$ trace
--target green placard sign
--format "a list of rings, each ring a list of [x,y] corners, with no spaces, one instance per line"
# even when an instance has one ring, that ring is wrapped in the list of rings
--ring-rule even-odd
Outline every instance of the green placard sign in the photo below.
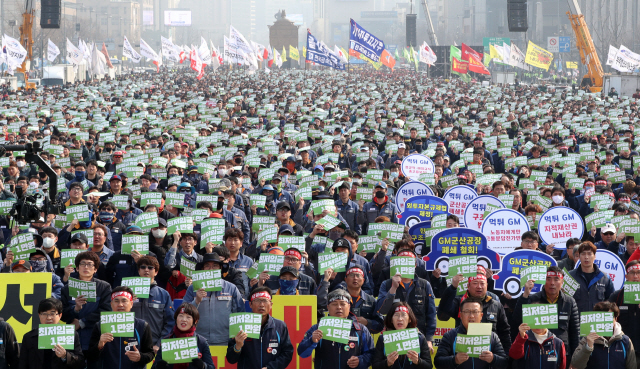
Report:
[[[413,279],[415,273],[416,259],[412,257],[402,256],[398,256],[394,257],[391,257],[390,264],[390,274],[392,277],[398,274],[400,274],[402,278],[408,278]]]
[[[121,285],[129,287],[134,293],[137,298],[149,298],[149,293],[151,282],[151,278],[147,277],[127,277],[122,279]]]
[[[278,228],[277,228],[273,226],[268,228],[267,228],[259,232],[257,236],[257,245],[262,245],[263,241],[267,241],[267,243],[276,243],[278,239]]]
[[[266,271],[271,275],[278,276],[283,265],[284,261],[284,255],[278,255],[265,253],[261,253],[259,260],[259,273]]]
[[[483,351],[490,351],[490,340],[491,336],[487,335],[470,335],[458,334],[456,337],[455,353],[467,353],[469,357],[478,358]]]
[[[624,286],[624,304],[636,304],[640,303],[640,282],[635,282],[625,281]]]
[[[264,216],[254,215],[253,218],[252,227],[252,231],[257,233],[267,228],[268,227],[272,227],[275,223],[276,218],[273,216]]]
[[[74,350],[74,344],[75,326],[72,324],[40,324],[38,328],[38,349],[54,349],[57,344],[68,350]]]
[[[346,344],[349,342],[349,335],[351,330],[352,324],[352,320],[333,317],[323,317],[318,324],[318,329],[322,331],[323,335],[323,340],[326,339],[326,340]]]
[[[360,236],[358,240],[358,248],[357,252],[364,251],[368,253],[370,252],[377,253],[382,247],[380,238],[376,236]]]
[[[562,289],[565,293],[571,296],[573,296],[579,287],[579,284],[568,272],[565,267],[563,270],[564,274],[563,284]]]
[[[194,262],[185,258],[186,257],[181,257],[180,262],[180,272],[187,277],[191,278],[194,271],[195,271],[196,267],[196,262]]]
[[[420,347],[417,328],[387,331],[383,332],[382,337],[384,341],[385,352],[388,354],[395,351],[400,355],[405,355],[410,349],[418,353],[420,352]]]
[[[319,271],[320,275],[323,275],[325,270],[331,268],[335,272],[343,272],[346,270],[346,266],[348,259],[348,254],[340,252],[326,252],[318,254],[318,259]]]
[[[31,253],[36,251],[35,242],[33,237],[33,233],[28,232],[18,234],[12,237],[10,245],[12,251],[14,255],[14,260],[28,260]]]
[[[465,256],[457,256],[449,258],[449,275],[453,275],[462,274],[465,278],[472,277],[477,275],[477,255],[467,255]]]
[[[108,312],[102,311],[100,317],[101,333],[111,333],[115,337],[134,337],[134,324],[135,312]]]
[[[202,221],[201,228],[201,248],[210,242],[216,245],[219,245],[223,243],[223,238],[225,231],[225,220],[216,218],[208,218]]]
[[[402,239],[404,231],[404,225],[397,224],[389,222],[383,223],[373,223],[369,224],[368,235],[374,236],[378,236],[382,240],[388,238],[389,242],[393,243],[398,242]]]
[[[82,296],[86,297],[88,302],[96,302],[97,295],[96,282],[84,281],[72,278],[69,278],[68,284],[69,292],[69,296],[75,298]]]
[[[179,193],[169,192],[165,192],[166,201],[165,199],[165,201],[166,205],[170,205],[173,207],[181,209],[185,207],[184,206],[185,194]]]
[[[558,309],[556,304],[522,304],[522,312],[523,322],[535,329],[541,328],[556,329],[558,328]]]
[[[129,198],[127,195],[116,195],[112,197],[111,201],[113,202],[117,209],[121,210],[125,210],[129,208],[128,202]]]
[[[197,344],[197,336],[190,337],[169,339],[161,339],[162,356],[162,360],[166,361],[169,364],[191,363],[192,359],[197,359],[199,356]]]
[[[582,312],[580,315],[580,336],[586,336],[593,332],[597,333],[601,336],[610,337],[613,335],[614,325],[614,321],[613,312]]]
[[[539,265],[541,266],[532,266],[522,269],[520,274],[521,278],[520,279],[525,283],[530,280],[533,280],[537,284],[543,284],[546,282],[546,278],[547,266]]]
[[[156,228],[159,226],[158,217],[157,213],[153,212],[144,212],[137,216],[135,220],[134,224],[138,226],[146,233],[150,232],[151,228]]]
[[[325,215],[325,216],[317,221],[316,220],[316,224],[323,225],[325,230],[329,231],[330,230],[334,228],[339,226],[342,222],[340,220],[330,215]]]
[[[88,207],[85,203],[81,205],[77,205],[71,206],[66,207],[67,222],[71,223],[74,219],[78,219],[80,221],[89,221],[89,212]]]
[[[148,235],[122,235],[122,245],[121,254],[131,254],[135,250],[141,254],[145,255],[149,255],[149,244]]]
[[[262,315],[254,313],[232,313],[229,317],[229,337],[232,338],[236,336],[240,330],[246,333],[248,338],[258,339],[260,338],[260,334],[262,319]]]
[[[77,255],[78,254],[84,251],[85,250],[73,249],[62,249],[64,250],[60,250],[61,258],[61,262],[60,267],[63,268],[69,265],[74,265],[75,267],[75,259]]]
[[[250,206],[255,206],[258,208],[264,208],[265,206],[266,200],[266,196],[257,194],[251,194],[250,197]]]
[[[303,252],[305,251],[305,238],[301,236],[296,236],[280,235],[278,239],[278,246],[282,248],[285,251],[290,248],[294,248],[299,250]]]
[[[203,288],[208,292],[221,291],[222,289],[222,285],[221,270],[203,270],[199,271],[194,271],[191,278],[192,278],[194,292]]]
[[[178,231],[181,233],[193,233],[193,217],[189,216],[181,216],[183,217],[178,217],[170,219],[167,222],[168,227],[167,234],[172,234]]]

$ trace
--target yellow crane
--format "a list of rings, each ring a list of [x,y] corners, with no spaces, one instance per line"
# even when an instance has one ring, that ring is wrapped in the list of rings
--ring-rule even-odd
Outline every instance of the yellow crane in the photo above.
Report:
[[[32,58],[33,34],[33,22],[35,13],[35,9],[33,5],[33,0],[25,0],[25,11],[22,15],[22,23],[19,28],[20,34],[20,43],[27,51],[27,56],[20,67],[16,71],[14,75],[17,77],[19,87],[23,84],[25,89],[35,89],[36,87],[35,83],[28,80],[27,62],[31,62]]]
[[[577,0],[568,0],[570,10],[567,13],[573,29],[576,35],[577,45],[580,52],[582,64],[587,65],[588,71],[583,77],[581,85],[589,88],[591,92],[601,92],[603,87],[605,75],[599,58],[583,14],[582,13]]]

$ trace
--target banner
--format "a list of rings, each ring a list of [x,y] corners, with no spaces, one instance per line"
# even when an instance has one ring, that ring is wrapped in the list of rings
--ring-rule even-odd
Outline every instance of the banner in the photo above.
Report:
[[[404,176],[410,179],[415,180],[419,178],[420,174],[427,173],[435,173],[435,166],[432,160],[428,156],[421,154],[415,153],[405,157],[402,161],[400,169]]]
[[[465,228],[449,228],[441,231],[431,239],[431,251],[423,258],[427,270],[432,271],[439,268],[445,276],[448,272],[448,259],[455,256],[460,256],[477,255],[478,264],[488,269],[495,270],[500,270],[500,257],[495,251],[488,249],[486,237],[478,231]]]
[[[130,59],[134,63],[139,63],[141,60],[141,55],[137,53],[129,42],[126,36],[124,36],[123,49],[123,56],[124,56]]]
[[[531,71],[531,67],[525,63],[525,56],[523,52],[519,49],[515,43],[511,43],[510,52],[509,65],[528,71]]]
[[[380,58],[385,47],[383,41],[367,31],[356,23],[353,19],[350,19],[350,39],[349,54],[352,55],[352,52],[363,55],[375,62],[380,62]]]
[[[197,72],[198,73],[197,78],[199,80],[203,77],[204,73],[204,67],[202,62],[196,50],[192,50],[190,54],[191,60],[191,69]]]
[[[434,192],[429,186],[424,183],[417,181],[410,181],[406,182],[396,191],[395,200],[396,213],[400,213],[404,212],[405,206],[406,201],[413,196],[426,195],[434,196]]]
[[[237,44],[233,43],[230,39],[224,36],[224,41],[223,48],[224,58],[223,56],[224,61],[230,64],[244,64],[244,58],[239,51]]]
[[[436,196],[424,195],[410,197],[405,203],[405,210],[400,214],[396,215],[399,224],[411,227],[421,222],[430,221],[432,217],[441,214],[448,214],[447,203],[442,199]]]
[[[420,346],[418,336],[418,329],[416,328],[386,331],[382,334],[382,339],[384,340],[385,352],[388,353],[396,352],[400,355],[405,355],[410,349],[420,354]]]
[[[158,54],[142,39],[140,39],[140,54],[144,57],[151,60],[152,61],[158,61],[160,58]]]
[[[481,230],[485,212],[487,209],[488,205],[502,209],[506,208],[503,202],[491,195],[483,195],[477,197],[468,203],[463,216],[464,220],[464,223],[468,228],[476,230]]]
[[[468,72],[469,66],[469,62],[461,61],[454,57],[452,61],[452,71],[458,73],[463,74],[467,74]]]
[[[607,65],[612,65],[618,52],[618,49],[615,47],[611,45],[610,44],[609,49],[606,64]]]
[[[546,211],[539,219],[538,233],[542,241],[548,244],[554,244],[554,249],[566,249],[566,241],[572,238],[582,239],[585,227],[582,217],[574,209],[562,206],[557,207],[553,207]]]
[[[110,68],[114,68],[110,60],[110,58],[105,44],[103,41],[101,52],[105,57],[107,66]]]
[[[170,38],[168,39],[161,36],[162,54],[165,57],[169,60],[175,62],[181,62],[181,61],[178,48],[174,45]]]
[[[525,58],[525,63],[543,69],[547,72],[553,60],[553,54],[539,46],[530,41],[529,40],[527,51]]]
[[[497,252],[501,255],[505,255],[515,250],[515,248],[520,246],[521,237],[524,232],[530,231],[529,225],[525,216],[513,209],[501,209],[491,213],[484,219],[481,227],[481,231],[487,238],[489,248]]]
[[[522,304],[522,314],[523,322],[533,328],[539,328],[558,329],[558,306],[555,304]]]
[[[340,62],[339,58],[331,52],[311,34],[310,30],[308,30],[307,39],[307,46],[306,44],[307,52],[306,61],[312,62],[321,65],[330,67],[336,69],[341,70],[345,70],[345,66],[344,63]]]
[[[640,67],[640,55],[633,52],[629,49],[623,45],[621,45],[611,65],[612,68],[621,72],[631,73]]]
[[[597,333],[601,336],[610,337],[613,335],[614,327],[614,312],[580,312],[580,336],[586,336],[593,332]]]
[[[501,266],[499,272],[494,274],[492,277],[494,280],[494,289],[510,294],[514,298],[520,297],[526,281],[521,282],[520,277],[522,271],[526,268],[532,266],[543,266],[547,268],[551,266],[557,266],[557,262],[554,258],[547,254],[536,250],[527,250],[523,249],[516,250],[508,254],[501,258]],[[540,291],[541,284],[535,284],[532,293]]]
[[[472,72],[481,74],[490,75],[489,70],[483,65],[482,60],[482,56],[474,50],[462,42],[461,48],[462,60],[469,62],[468,70]]]
[[[380,59],[383,65],[384,65],[393,70],[393,67],[394,69],[396,63],[396,59],[385,49],[382,54]]]
[[[474,189],[465,185],[458,185],[447,190],[443,196],[443,198],[448,205],[448,212],[459,217],[461,227],[465,227],[464,218],[464,213],[468,203],[475,199],[478,195]]]
[[[60,51],[58,47],[49,39],[48,41],[47,58],[50,62],[53,62],[60,53]]]
[[[67,40],[67,61],[75,65],[79,65],[82,61],[83,59],[83,55],[81,51],[68,39]]]
[[[0,273],[0,315],[14,330],[17,341],[21,344],[24,334],[39,327],[40,322],[37,310],[40,302],[45,299],[51,297],[52,280],[51,273]]]
[[[577,62],[573,62],[567,61],[566,64],[566,68],[569,69],[578,69],[578,64]]]
[[[211,65],[212,61],[212,54],[209,48],[208,47],[206,40],[201,36],[201,44],[199,48],[198,49],[198,55],[204,66]]]

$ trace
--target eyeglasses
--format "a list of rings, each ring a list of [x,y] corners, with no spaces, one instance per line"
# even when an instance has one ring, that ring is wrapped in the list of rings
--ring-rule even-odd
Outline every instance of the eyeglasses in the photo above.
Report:
[[[522,243],[529,244],[536,244],[539,242],[535,240],[523,240]]]
[[[155,270],[155,267],[150,265],[139,265],[138,268],[142,270]]]
[[[42,312],[38,314],[43,317],[52,318],[60,314],[56,312]]]
[[[300,259],[293,257],[285,257],[284,260],[285,261],[292,263],[300,262]]]
[[[462,314],[471,315],[477,315],[481,314],[481,311],[477,310],[465,310],[460,312],[464,313]]]
[[[91,268],[95,266],[95,265],[96,264],[92,263],[81,262],[79,265],[79,267]]]
[[[251,303],[254,303],[258,305],[262,305],[267,304],[271,302],[272,301],[268,299],[258,298],[257,298],[253,300],[252,299]]]

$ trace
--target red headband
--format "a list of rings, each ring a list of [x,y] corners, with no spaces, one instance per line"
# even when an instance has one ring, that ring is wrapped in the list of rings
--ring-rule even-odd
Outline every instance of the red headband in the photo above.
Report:
[[[352,267],[346,272],[346,276],[348,276],[353,273],[355,273],[359,274],[364,277],[364,273],[362,269],[357,267]]]
[[[128,301],[133,301],[132,295],[129,292],[125,291],[119,291],[111,294],[111,300],[114,300],[116,297],[121,296],[125,297],[130,300]]]
[[[628,273],[632,270],[640,270],[640,264],[636,264],[636,265],[629,266],[627,269],[627,273]]]
[[[595,185],[593,181],[586,181],[584,184],[584,186],[586,186],[590,184],[593,185]]]
[[[475,276],[467,278],[469,283],[473,281],[480,280],[487,280],[486,276],[482,274],[478,274]]]
[[[414,253],[409,251],[403,251],[398,254],[398,257],[410,257],[414,258],[416,257]]]
[[[302,256],[299,250],[294,248],[289,248],[284,253],[285,256],[295,256],[299,259],[302,259]]]
[[[407,314],[409,314],[409,311],[407,307],[402,305],[398,306],[395,310],[395,312],[403,312]]]
[[[547,271],[546,277],[559,277],[557,278],[562,279],[564,278],[563,274],[552,271]]]
[[[487,275],[486,274],[486,270],[483,266],[479,265],[477,267],[477,274]]]
[[[607,185],[607,181],[605,180],[597,180],[596,183],[596,185],[600,185],[605,186]]]
[[[614,198],[615,200],[615,194],[611,192],[608,192],[604,193],[604,194]]]
[[[184,314],[185,313],[185,309],[183,308],[182,307],[179,313],[180,314]]]
[[[258,292],[256,293],[255,293],[251,296],[250,301],[252,301],[257,298],[266,298],[269,300],[271,300],[271,295],[267,292]]]
[[[458,175],[458,179],[465,179],[466,181],[467,177],[462,175]]]

